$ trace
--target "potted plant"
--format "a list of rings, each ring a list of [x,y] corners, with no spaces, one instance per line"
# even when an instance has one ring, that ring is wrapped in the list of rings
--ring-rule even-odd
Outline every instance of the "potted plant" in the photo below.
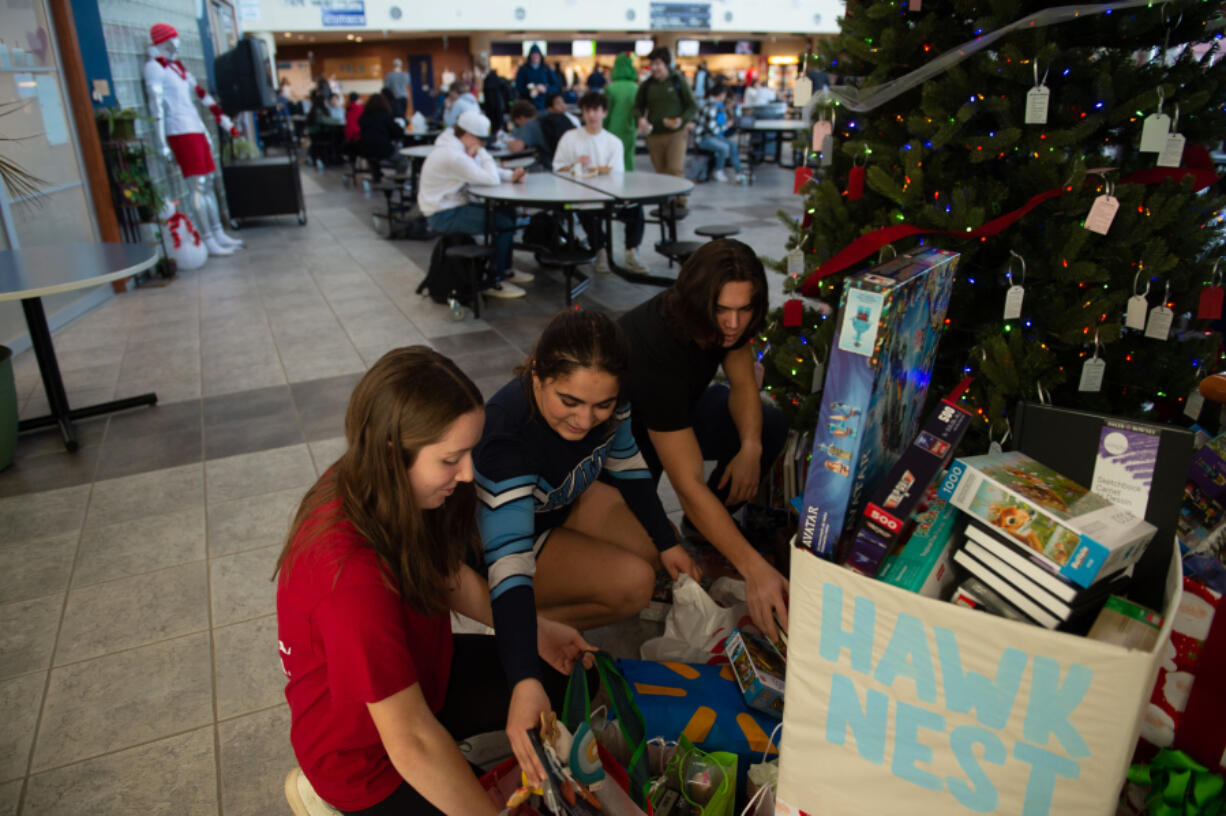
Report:
[[[110,141],[130,141],[136,139],[135,124],[138,119],[146,121],[153,121],[150,117],[143,115],[135,108],[121,108],[117,106],[99,108],[96,112],[96,119],[100,131]]]
[[[115,171],[114,179],[125,202],[137,206],[140,221],[154,221],[165,203],[160,191],[149,175],[145,149],[142,145],[132,147],[127,150],[126,160],[123,167]]]

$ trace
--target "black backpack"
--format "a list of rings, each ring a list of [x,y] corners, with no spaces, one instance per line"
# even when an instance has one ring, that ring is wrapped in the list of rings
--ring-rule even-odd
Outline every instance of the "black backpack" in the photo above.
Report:
[[[427,293],[434,302],[445,305],[451,300],[455,300],[464,305],[471,307],[474,303],[478,294],[471,284],[469,267],[465,262],[448,259],[445,254],[446,250],[452,247],[476,244],[471,235],[461,234],[444,234],[437,242],[433,248],[426,277],[416,289],[417,294]]]

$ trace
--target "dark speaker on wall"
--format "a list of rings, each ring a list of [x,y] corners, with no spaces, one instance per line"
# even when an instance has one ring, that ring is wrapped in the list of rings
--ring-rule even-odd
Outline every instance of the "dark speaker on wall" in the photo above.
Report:
[[[214,74],[217,85],[217,98],[224,111],[229,115],[271,107],[276,104],[275,87],[271,64],[265,43],[260,39],[248,37],[240,40],[234,48],[216,58],[214,64]]]

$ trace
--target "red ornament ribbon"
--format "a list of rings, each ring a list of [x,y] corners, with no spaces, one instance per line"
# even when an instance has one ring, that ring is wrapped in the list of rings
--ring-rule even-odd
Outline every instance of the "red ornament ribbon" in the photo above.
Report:
[[[991,220],[972,230],[936,230],[901,224],[882,228],[860,236],[837,253],[809,276],[801,287],[801,294],[811,297],[818,294],[818,284],[822,279],[842,271],[868,257],[890,243],[915,235],[945,235],[971,240],[995,236],[1043,203],[1073,190],[1070,186],[1046,190],[1034,196],[1021,207]],[[1199,191],[1218,182],[1208,151],[1201,145],[1187,145],[1184,157],[1189,166],[1177,168],[1153,168],[1139,171],[1119,181],[1119,184],[1155,184],[1168,179],[1178,182],[1185,177],[1192,177],[1195,185],[1194,191]]]
[[[180,227],[184,227],[193,240],[193,245],[196,246],[200,245],[201,239],[198,233],[194,228],[189,219],[182,213],[176,211],[175,213],[166,223],[172,237],[174,249],[179,249],[181,245],[181,239],[179,233]]]

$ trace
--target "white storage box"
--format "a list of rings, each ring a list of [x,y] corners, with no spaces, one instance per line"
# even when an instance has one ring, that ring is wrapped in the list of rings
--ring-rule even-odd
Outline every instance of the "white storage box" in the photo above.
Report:
[[[788,663],[777,813],[829,816],[900,813],[958,816],[971,813],[1113,815],[1181,592],[1181,565],[1174,555],[1166,590],[1165,623],[1154,651],[1142,652],[1009,620],[914,594],[858,574],[797,548],[792,553]]]

